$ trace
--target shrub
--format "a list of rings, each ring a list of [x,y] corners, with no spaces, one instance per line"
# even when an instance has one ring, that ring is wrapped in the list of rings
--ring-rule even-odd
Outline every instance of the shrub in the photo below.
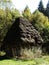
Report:
[[[30,60],[31,59],[37,58],[42,56],[42,51],[40,47],[33,47],[31,48],[33,49],[29,48],[30,49],[24,48],[25,49],[21,48],[21,54],[20,52],[21,56],[20,59]]]

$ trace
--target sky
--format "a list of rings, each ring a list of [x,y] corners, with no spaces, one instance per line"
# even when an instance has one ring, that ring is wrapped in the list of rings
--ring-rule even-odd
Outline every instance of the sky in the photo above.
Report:
[[[24,10],[26,6],[28,6],[32,13],[33,12],[38,8],[38,7],[40,0],[12,0],[14,7],[18,9],[20,12]],[[42,0],[44,5],[45,8],[46,6],[46,5],[48,1],[49,0]]]

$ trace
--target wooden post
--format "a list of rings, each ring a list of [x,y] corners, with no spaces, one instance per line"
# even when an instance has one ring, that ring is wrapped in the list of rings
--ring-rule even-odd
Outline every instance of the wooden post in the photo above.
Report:
[[[15,51],[12,47],[12,52],[14,59],[15,57]]]

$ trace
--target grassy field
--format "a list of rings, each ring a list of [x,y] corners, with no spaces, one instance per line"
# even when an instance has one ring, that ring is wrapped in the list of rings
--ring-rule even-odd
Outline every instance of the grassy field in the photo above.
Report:
[[[0,65],[49,65],[49,56],[46,57],[40,58],[39,58],[32,60],[29,61],[17,60],[8,59],[4,60],[0,60]]]

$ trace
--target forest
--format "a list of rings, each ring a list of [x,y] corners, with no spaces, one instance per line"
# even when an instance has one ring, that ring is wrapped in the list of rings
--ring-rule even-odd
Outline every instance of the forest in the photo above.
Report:
[[[15,22],[15,19],[17,19],[18,17],[22,17],[26,19],[32,24],[32,26],[34,26],[35,29],[38,31],[43,41],[43,43],[41,43],[43,49],[41,49],[41,46],[38,46],[36,47],[35,48],[33,47],[33,54],[32,51],[30,49],[28,50],[28,49],[25,49],[24,54],[26,52],[27,56],[29,54],[29,56],[31,56],[31,57],[28,58],[31,59],[32,57],[35,58],[35,57],[38,57],[38,54],[40,58],[43,53],[43,55],[49,55],[49,0],[45,9],[42,0],[39,2],[39,5],[38,8],[33,13],[31,13],[30,9],[29,9],[29,7],[27,6],[25,8],[22,12],[21,14],[19,10],[17,10],[16,8],[14,8],[11,0],[8,1],[7,0],[2,0],[0,1],[0,58],[5,55],[6,52],[2,51],[1,47],[3,45],[3,41],[8,31],[10,29],[13,24]],[[43,51],[41,55],[41,50]],[[35,63],[34,65],[39,65]],[[33,65],[33,64],[28,64],[28,65]],[[24,49],[22,49],[22,53]],[[39,53],[38,53],[38,50],[39,50]],[[35,57],[34,57],[34,54],[35,54]],[[29,52],[27,53],[27,51]],[[26,59],[26,57],[25,58]],[[37,62],[38,63],[38,61]],[[38,48],[37,47],[38,47]],[[39,48],[40,47],[40,48]],[[30,53],[30,54],[29,53]],[[33,56],[32,56],[33,55]],[[28,62],[28,61],[27,61]],[[34,62],[34,61],[33,61]],[[39,61],[40,62],[40,61]],[[42,61],[41,61],[42,62]],[[48,61],[49,62],[49,61]],[[40,65],[40,64],[39,64]],[[42,65],[42,64],[41,64]],[[47,65],[47,64],[46,65]],[[48,64],[49,65],[49,64]]]

